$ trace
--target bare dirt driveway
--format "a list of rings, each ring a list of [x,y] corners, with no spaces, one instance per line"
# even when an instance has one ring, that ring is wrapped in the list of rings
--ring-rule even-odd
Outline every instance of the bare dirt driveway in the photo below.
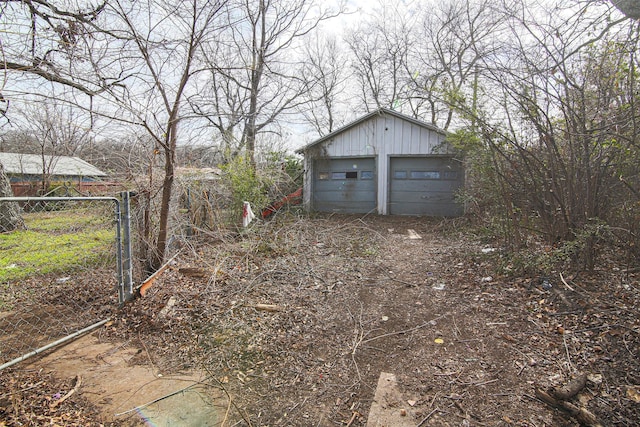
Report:
[[[611,253],[604,253],[598,270],[584,275],[558,271],[547,276],[511,277],[500,273],[509,269],[506,255],[493,242],[479,240],[461,220],[437,221],[423,218],[332,216],[305,218],[283,215],[267,223],[261,223],[241,234],[213,233],[185,243],[169,269],[157,279],[146,295],[116,313],[114,323],[97,334],[103,342],[132,343],[145,350],[128,362],[152,367],[164,376],[196,371],[204,374],[202,382],[220,391],[223,400],[220,424],[227,426],[381,426],[369,414],[381,374],[396,376],[397,393],[377,396],[375,404],[400,417],[404,426],[520,426],[635,425],[640,418],[640,388],[638,299],[640,287],[636,270]],[[109,418],[94,408],[85,412],[110,425],[135,425],[140,420]],[[569,383],[569,394],[553,394]]]

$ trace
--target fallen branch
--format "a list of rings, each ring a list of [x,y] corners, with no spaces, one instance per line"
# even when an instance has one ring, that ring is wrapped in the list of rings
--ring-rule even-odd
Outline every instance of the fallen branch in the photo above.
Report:
[[[355,411],[354,411],[351,418],[347,424],[346,423],[346,427],[350,427],[359,415],[360,415],[359,412]]]
[[[422,427],[423,424],[435,413],[440,409],[436,408],[433,410],[424,418],[418,423],[417,427]]]
[[[562,275],[561,271],[559,275],[562,282],[570,291],[575,291],[567,282],[563,276],[563,273]]]
[[[73,388],[67,393],[62,397],[54,402],[50,405],[50,409],[54,409],[59,405],[61,404],[79,390],[80,386],[81,386],[82,380],[80,376],[76,376],[75,379],[75,384]]]
[[[405,285],[409,287],[415,287],[418,286],[414,283],[407,282],[396,278],[391,276],[392,275],[387,274],[387,277],[391,280]]]
[[[156,368],[154,364],[149,351],[144,341],[142,340],[140,332],[138,332],[138,339],[144,348],[147,357],[151,366],[153,374],[157,377],[160,371],[156,370]]]
[[[18,392],[22,393],[29,390],[37,387],[44,383],[44,381],[40,381],[38,382],[25,388],[18,390]],[[15,391],[11,391],[0,395],[0,399],[3,399],[10,396],[15,393]]]
[[[489,380],[477,383],[471,383],[470,385],[476,386],[480,386],[490,384],[496,382],[500,380],[501,379],[497,378],[495,379]]]
[[[216,381],[217,385],[226,395],[229,401],[229,404],[233,406],[237,411],[238,413],[249,427],[253,427],[253,426],[250,420],[237,405],[228,390],[224,387],[223,383],[216,378],[212,376],[211,378]],[[227,418],[228,411],[224,418]],[[223,423],[221,426],[225,425]]]
[[[460,374],[461,371],[451,371],[453,372],[437,373],[433,373],[434,376],[447,376],[456,375]]]
[[[565,385],[561,387],[552,387],[550,390],[550,394],[555,398],[561,400],[568,400],[574,397],[586,386],[587,378],[587,374],[581,374],[569,382]]]
[[[126,411],[119,413],[113,415],[117,417],[129,414],[129,413],[136,412],[147,407],[152,405],[158,402],[171,397],[175,395],[186,391],[202,383],[200,382],[195,382],[188,386],[175,391],[152,400],[144,404],[135,407]]]
[[[568,366],[572,369],[570,370],[575,370],[575,369],[572,363],[568,347],[565,334],[563,333],[562,335],[565,352],[567,359]]]
[[[283,310],[283,307],[279,306],[280,305],[268,304],[264,304],[261,303],[249,306],[257,310],[261,311],[274,312],[278,312]]]
[[[198,278],[204,278],[209,277],[216,272],[211,270],[195,267],[182,267],[178,269],[179,273],[186,276]]]
[[[180,254],[180,251],[177,253],[163,265],[155,272],[144,281],[137,289],[137,293],[142,297],[144,297],[149,288],[153,285],[155,279],[167,269],[172,261]]]
[[[557,399],[552,396],[548,393],[536,387],[535,392],[535,396],[547,405],[564,411],[570,415],[584,427],[602,427],[602,426],[591,412],[584,408],[579,407],[569,402]]]

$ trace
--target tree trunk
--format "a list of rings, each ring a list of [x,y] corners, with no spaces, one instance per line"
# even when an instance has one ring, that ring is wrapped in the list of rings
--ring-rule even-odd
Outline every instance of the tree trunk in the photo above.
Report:
[[[266,15],[267,7],[263,0],[260,0],[259,11],[260,24],[258,29],[257,21],[254,25],[253,44],[253,61],[251,75],[251,81],[250,104],[244,137],[247,155],[251,165],[255,170],[255,144],[257,132],[257,127],[258,97],[260,89],[260,85],[265,63],[265,58],[264,56],[266,48]]]
[[[0,204],[0,232],[4,232],[16,230],[24,227],[24,223],[21,214],[20,206],[14,202],[5,202]],[[4,170],[4,166],[0,162],[0,197],[13,197],[13,193],[10,184],[10,182]]]
[[[156,272],[163,264],[167,244],[169,221],[170,207],[174,178],[175,150],[170,148],[165,150],[165,175],[162,186],[162,196],[160,209],[159,228],[158,236],[154,251],[151,257],[150,266],[150,271]]]

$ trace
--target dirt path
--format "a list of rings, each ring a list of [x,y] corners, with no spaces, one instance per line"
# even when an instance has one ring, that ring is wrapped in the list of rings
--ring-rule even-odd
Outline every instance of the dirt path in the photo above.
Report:
[[[394,399],[376,402],[414,426],[578,426],[577,421],[564,412],[553,409],[535,397],[536,389],[565,384],[580,372],[589,375],[585,386],[570,402],[593,413],[603,425],[633,425],[640,416],[640,341],[638,275],[620,265],[614,253],[604,254],[598,271],[588,274],[558,276],[506,276],[508,254],[469,235],[462,223],[414,218],[331,216],[306,219],[283,217],[257,226],[241,235],[209,236],[187,243],[174,265],[161,276],[145,297],[125,307],[101,337],[118,343],[134,341],[141,354],[130,355],[128,363],[171,376],[186,371],[201,371],[212,395],[224,393],[226,425],[250,426],[374,426],[377,420],[368,419],[381,373],[393,374],[397,385]]]
[[[412,218],[334,217],[270,223],[238,239],[211,246],[206,241],[192,248],[137,307],[131,307],[131,319],[147,318],[154,331],[173,330],[173,339],[179,342],[198,340],[198,356],[190,347],[190,360],[205,365],[209,374],[224,383],[237,405],[237,420],[251,419],[252,425],[332,426],[338,424],[365,425],[381,371],[395,374],[404,401],[397,404],[410,410],[415,425],[498,425],[549,426],[576,425],[574,420],[535,399],[535,388],[564,384],[579,372],[589,373],[591,379],[577,403],[594,411],[605,423],[626,425],[638,417],[638,407],[626,394],[639,384],[634,359],[638,355],[637,296],[637,276],[619,277],[613,265],[591,277],[579,277],[568,287],[555,277],[549,280],[550,288],[538,277],[504,277],[498,274],[501,252],[464,235],[455,223]],[[173,314],[160,320],[156,314],[173,297]],[[256,309],[257,304],[271,304],[282,308],[276,312]],[[194,268],[210,272],[202,277],[193,276]],[[159,341],[155,348],[167,347]]]

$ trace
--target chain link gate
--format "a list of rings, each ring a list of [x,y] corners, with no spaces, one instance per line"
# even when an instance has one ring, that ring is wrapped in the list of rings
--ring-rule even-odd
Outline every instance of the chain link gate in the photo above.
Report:
[[[0,216],[12,209],[19,214],[13,220],[19,225],[15,230],[0,234],[0,370],[54,347],[107,323],[114,309],[133,298],[132,251],[130,227],[130,193],[124,192],[118,197],[0,197]]]

